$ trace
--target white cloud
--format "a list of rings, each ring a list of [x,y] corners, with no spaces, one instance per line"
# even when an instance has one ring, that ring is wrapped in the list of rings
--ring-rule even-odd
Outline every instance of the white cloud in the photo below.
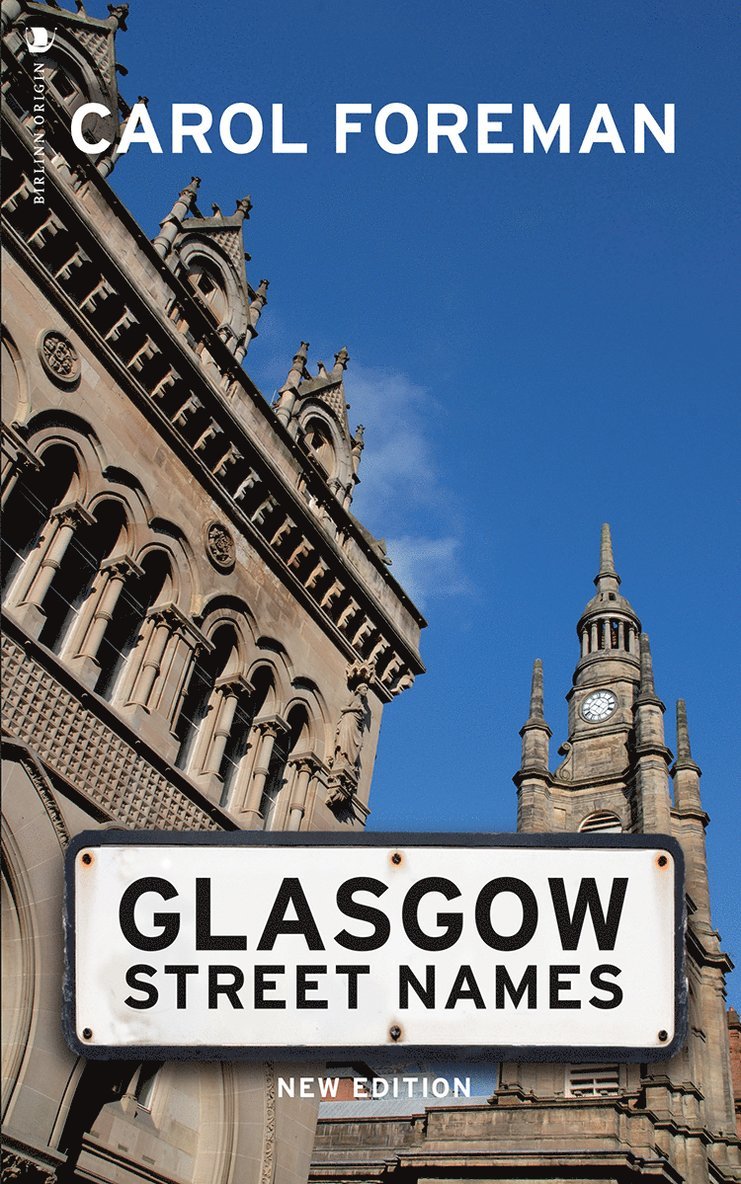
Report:
[[[436,538],[427,538],[411,535],[388,540],[388,551],[393,560],[393,574],[411,598],[421,606],[434,597],[469,595],[471,591],[469,581],[462,570],[459,555],[460,540],[452,536]]]
[[[470,587],[461,565],[454,494],[445,486],[437,464],[430,425],[440,410],[431,394],[399,371],[352,364],[346,378],[346,393],[351,404],[351,425],[365,424],[365,447],[359,473],[361,479],[353,503],[353,512],[375,533],[387,538],[388,553],[393,562],[392,572],[412,598],[423,604],[434,597],[469,593]],[[415,534],[418,523],[424,529]]]
[[[427,424],[437,409],[431,395],[401,372],[352,364],[346,378],[346,393],[351,404],[352,425],[362,422],[365,428],[365,447],[360,470],[361,481],[355,496],[354,509],[373,530],[391,531],[408,526],[408,510],[436,505],[441,508],[444,501]]]

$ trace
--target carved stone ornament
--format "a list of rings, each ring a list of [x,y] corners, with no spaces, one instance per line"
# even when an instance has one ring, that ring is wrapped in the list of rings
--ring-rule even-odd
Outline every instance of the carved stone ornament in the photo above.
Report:
[[[222,571],[230,571],[234,566],[236,555],[235,543],[232,535],[225,525],[215,520],[207,523],[205,530],[206,547],[208,556],[216,568]]]
[[[54,330],[46,330],[40,336],[38,343],[39,355],[45,370],[52,379],[59,384],[70,386],[76,383],[79,378],[81,370],[81,364],[79,355],[73,344],[61,332]]]

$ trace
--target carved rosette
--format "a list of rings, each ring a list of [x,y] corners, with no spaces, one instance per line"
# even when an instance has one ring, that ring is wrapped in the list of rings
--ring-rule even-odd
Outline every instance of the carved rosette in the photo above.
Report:
[[[236,549],[232,534],[224,524],[216,520],[212,520],[206,524],[204,531],[206,551],[210,560],[218,570],[226,572],[231,571],[234,566],[236,557]]]
[[[74,385],[79,379],[81,371],[81,364],[79,354],[70,340],[60,332],[56,330],[45,330],[38,339],[38,350],[40,358],[46,372],[53,381],[64,386]]]

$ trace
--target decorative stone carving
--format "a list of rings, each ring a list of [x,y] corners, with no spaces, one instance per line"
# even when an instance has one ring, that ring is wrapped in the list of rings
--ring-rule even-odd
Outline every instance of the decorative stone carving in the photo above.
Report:
[[[2,649],[7,690],[3,700],[4,725],[9,735],[26,744],[54,771],[71,781],[110,817],[133,828],[196,830],[219,830],[220,823],[134,750],[125,740],[115,734],[107,723],[87,708],[29,655],[6,632]]]
[[[207,555],[217,569],[224,571],[231,571],[234,566],[236,555],[235,543],[232,535],[225,525],[217,521],[213,520],[206,525],[205,531]]]
[[[351,700],[342,710],[335,734],[333,766],[344,766],[351,772],[357,773],[366,725],[368,711],[367,700],[368,686],[364,681],[357,685]]]
[[[55,382],[64,385],[72,385],[78,380],[81,370],[80,358],[72,342],[60,332],[55,330],[47,330],[41,334],[38,345],[39,355],[46,371]]]
[[[265,1115],[263,1141],[263,1150],[261,1172],[261,1184],[273,1184],[275,1177],[276,1105],[276,1083],[275,1066],[270,1062],[264,1062]]]

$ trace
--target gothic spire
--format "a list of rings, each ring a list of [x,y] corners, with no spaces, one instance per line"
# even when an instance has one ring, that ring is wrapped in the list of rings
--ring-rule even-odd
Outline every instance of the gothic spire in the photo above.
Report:
[[[533,666],[531,684],[529,722],[544,722],[543,668],[541,659],[535,659]]]
[[[638,696],[636,700],[636,705],[651,703],[660,705],[663,712],[663,706],[655,690],[652,658],[649,635],[641,632],[639,641],[640,677]]]
[[[548,829],[548,808],[545,794],[549,779],[549,743],[552,733],[545,720],[543,710],[543,668],[541,659],[535,659],[533,666],[528,719],[520,731],[522,742],[521,767],[513,779],[518,787],[518,830],[541,831]]]
[[[650,646],[650,640],[648,634],[642,633],[640,636],[640,689],[641,693],[655,694],[654,680],[652,658]]]
[[[680,699],[676,705],[676,725],[677,747],[677,760],[691,760],[692,758],[686,712],[686,704],[684,700]]]
[[[610,526],[606,523],[601,526],[600,555],[599,570],[594,582],[599,592],[615,592],[622,581],[616,571],[614,560]]]
[[[523,741],[522,750],[522,769],[535,768],[548,769],[548,742],[552,733],[545,720],[544,713],[543,668],[541,659],[535,659],[533,666],[528,718],[520,732]]]

